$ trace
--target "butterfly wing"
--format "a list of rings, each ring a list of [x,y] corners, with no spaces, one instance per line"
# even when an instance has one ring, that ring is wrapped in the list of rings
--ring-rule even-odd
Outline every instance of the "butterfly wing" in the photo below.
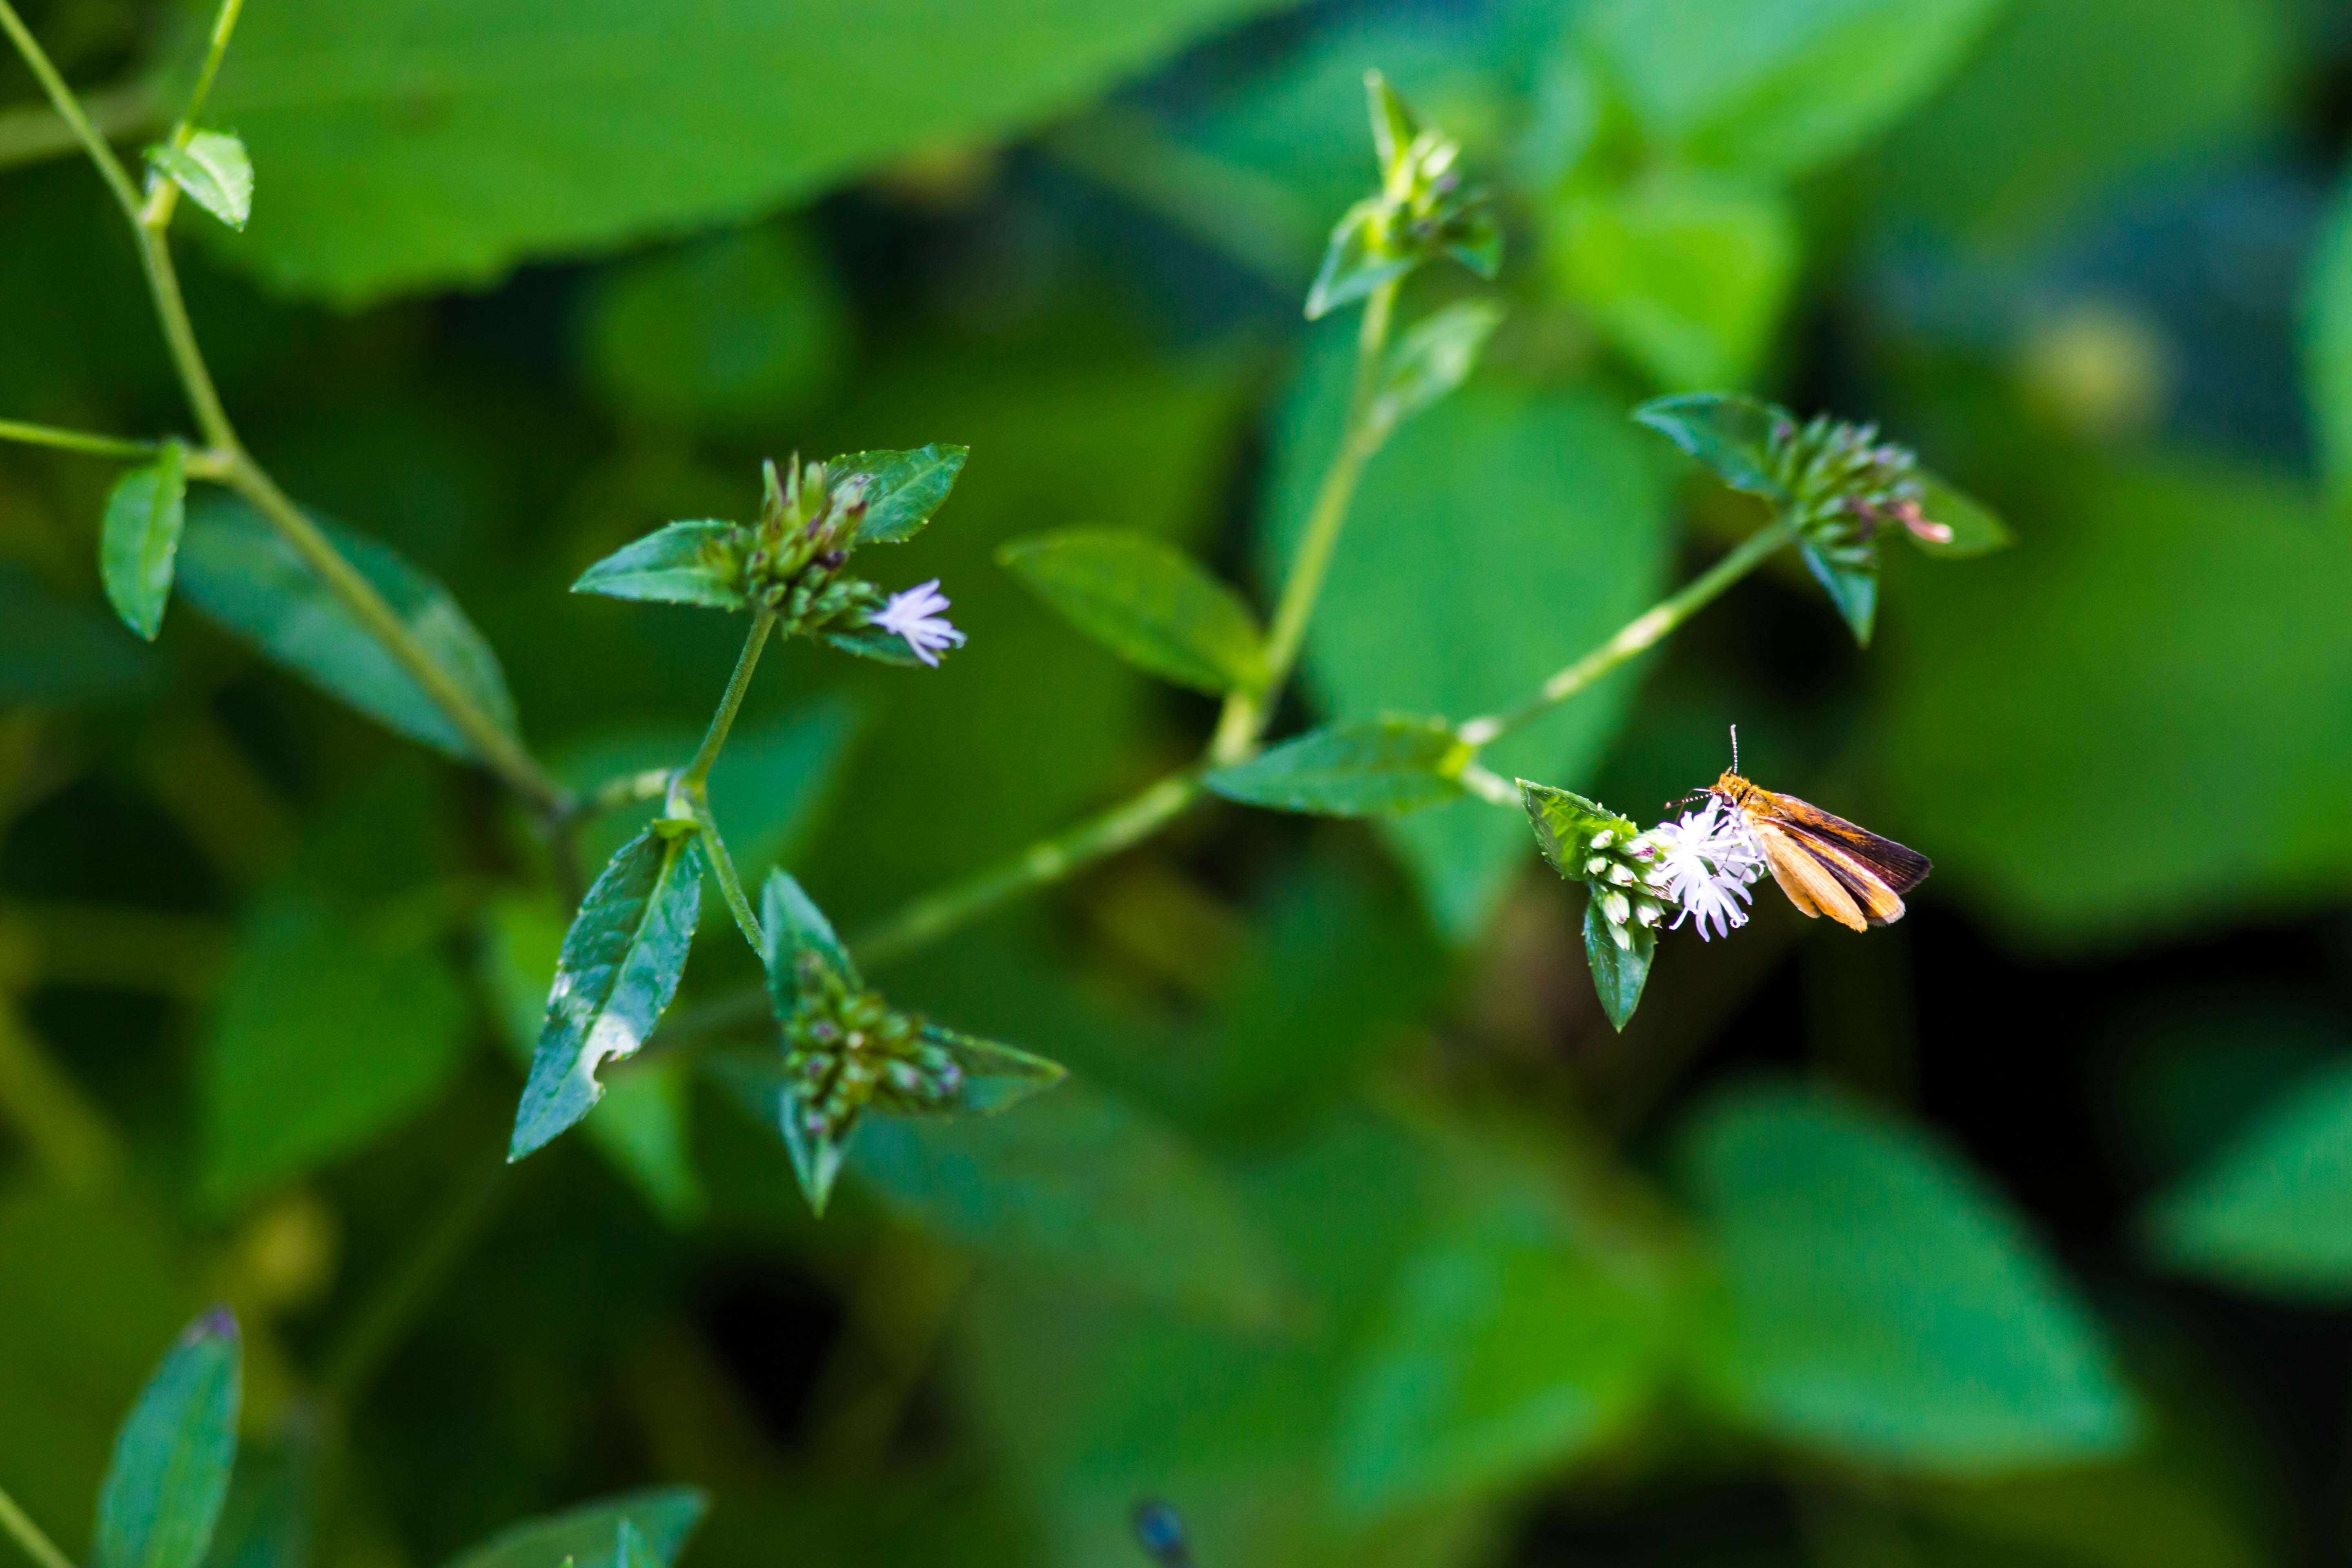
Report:
[[[1841,878],[1814,853],[1811,847],[1769,817],[1751,815],[1749,824],[1777,883],[1799,910],[1810,918],[1826,914],[1840,923],[1858,931],[1867,929],[1864,915]],[[1901,912],[1900,900],[1896,900],[1896,914]]]
[[[1750,824],[1759,829],[1769,823],[1789,844],[1802,850],[1813,866],[1835,881],[1866,924],[1885,925],[1901,918],[1906,910],[1902,896],[1922,881],[1933,866],[1927,857],[1794,797],[1758,789],[1748,804]],[[1780,866],[1768,850],[1768,858],[1779,878]],[[1864,926],[1853,921],[1841,921],[1859,930]]]

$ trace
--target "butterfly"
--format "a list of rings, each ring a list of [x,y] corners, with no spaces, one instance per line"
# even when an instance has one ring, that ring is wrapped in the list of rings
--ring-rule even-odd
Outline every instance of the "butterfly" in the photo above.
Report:
[[[1751,832],[1773,877],[1792,904],[1810,919],[1824,914],[1856,931],[1898,921],[1906,910],[1903,897],[1926,878],[1933,865],[1927,857],[1790,795],[1764,789],[1738,773],[1736,751],[1733,763],[1708,790]]]

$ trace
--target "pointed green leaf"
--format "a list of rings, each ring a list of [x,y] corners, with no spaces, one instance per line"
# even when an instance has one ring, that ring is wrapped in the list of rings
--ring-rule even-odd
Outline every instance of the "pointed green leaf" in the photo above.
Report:
[[[1738,1090],[1707,1107],[1684,1137],[1684,1163],[1710,1222],[1732,1313],[1710,1380],[1734,1411],[1772,1436],[1870,1465],[1959,1476],[2085,1461],[2121,1453],[2137,1438],[2141,1421],[2096,1323],[2017,1213],[1956,1155],[1916,1127],[1835,1096],[1789,1086]]]
[[[738,1051],[714,1054],[707,1063],[709,1073],[756,1121],[776,1133],[784,1143],[797,1180],[814,1215],[823,1219],[850,1143],[872,1118],[860,1113],[842,1127],[812,1126],[795,1078],[787,1071],[784,1056],[776,1050],[753,1054]]]
[[[1068,1076],[1068,1069],[1054,1060],[1003,1044],[978,1038],[928,1023],[921,1030],[922,1039],[945,1047],[964,1073],[961,1085],[953,1105],[925,1109],[924,1114],[989,1113],[996,1112],[1062,1083]]]
[[[1564,880],[1586,881],[1585,865],[1590,858],[1592,836],[1606,831],[1631,838],[1638,830],[1634,824],[1574,792],[1518,779],[1522,801],[1545,860]]]
[[[1237,594],[1174,548],[1145,535],[1127,531],[1073,530],[1008,542],[995,556],[1072,624],[1133,665],[1172,681],[1216,695],[1262,686],[1265,674],[1262,635],[1252,613]]]
[[[1464,300],[1434,312],[1407,332],[1388,363],[1370,416],[1375,426],[1384,431],[1433,404],[1461,385],[1474,371],[1487,341],[1505,315],[1504,308],[1486,300]]]
[[[1420,259],[1412,255],[1393,256],[1375,245],[1383,205],[1377,200],[1366,200],[1350,208],[1333,227],[1322,261],[1310,289],[1305,310],[1307,320],[1318,320],[1339,307],[1368,296],[1377,286],[1412,271]]]
[[[1459,797],[1464,792],[1457,774],[1469,752],[1441,720],[1391,718],[1371,721],[1342,721],[1281,743],[1246,762],[1213,770],[1202,781],[1209,790],[1234,800],[1275,809],[1337,816],[1386,816],[1412,811]]]
[[[1769,474],[1765,453],[1775,422],[1797,423],[1784,408],[1743,395],[1732,393],[1696,393],[1656,398],[1635,408],[1633,420],[1663,435],[1712,469],[1729,487],[1778,502],[1789,500],[1788,491]]]
[[[1410,109],[1379,69],[1367,69],[1364,79],[1375,158],[1384,177],[1402,157],[1422,130]]]
[[[446,1568],[547,1568],[569,1559],[579,1568],[626,1568],[618,1558],[619,1530],[625,1521],[635,1529],[648,1554],[657,1565],[673,1562],[708,1509],[708,1497],[698,1488],[682,1487],[647,1490],[604,1500],[557,1514],[515,1525],[451,1560]]]
[[[309,1545],[318,1503],[321,1419],[312,1408],[299,1405],[287,1412],[269,1436],[242,1444],[227,1496],[203,1568],[307,1568]]]
[[[471,756],[470,743],[372,635],[361,626],[310,568],[256,510],[239,500],[213,494],[192,505],[179,558],[176,586],[201,613],[323,690],[399,732],[458,756]],[[446,589],[387,547],[337,525],[319,525],[439,663],[499,726],[512,731],[515,710],[494,652]]]
[[[1897,523],[1884,531],[1899,531],[1927,555],[1950,559],[1970,558],[2013,545],[2015,536],[2000,518],[1972,498],[1932,475],[1926,475],[1921,513],[1927,521],[1951,531],[1949,540],[1927,540]]]
[[[1597,899],[1588,900],[1583,928],[1585,952],[1597,995],[1612,1026],[1622,1033],[1635,1011],[1654,957],[1657,939],[1656,929],[1630,921],[1622,930],[1630,946],[1620,947]]]
[[[662,1568],[660,1561],[653,1556],[642,1534],[631,1521],[625,1518],[620,1523],[616,1531],[614,1568]]]
[[[150,642],[158,635],[171,587],[184,521],[185,476],[184,449],[177,442],[167,442],[156,462],[123,474],[112,489],[105,504],[100,561],[107,596],[127,626]]]
[[[772,1003],[779,1021],[790,1018],[798,1005],[796,963],[802,953],[814,952],[854,990],[863,989],[863,981],[854,961],[829,921],[792,875],[779,868],[771,870],[761,891],[761,923],[767,949],[763,955]]]
[[[825,462],[829,480],[837,486],[844,478],[857,474],[867,477],[867,510],[857,532],[857,544],[906,542],[920,531],[947,499],[969,456],[967,446],[934,443],[911,450],[871,450],[838,456]]]
[[[151,148],[146,154],[152,163],[193,199],[233,229],[243,230],[250,216],[254,182],[253,167],[242,141],[234,134],[199,131],[184,148],[166,143]]]
[[[2222,1283],[2288,1299],[2340,1300],[2352,1295],[2352,1068],[2338,1067],[2319,1073],[2260,1115],[2221,1152],[2151,1205],[2141,1226],[2151,1250],[2173,1268]]]
[[[634,542],[589,567],[572,585],[571,591],[614,597],[740,610],[750,606],[744,592],[744,561],[752,547],[751,531],[736,523],[717,521],[676,521]]]
[[[698,917],[701,881],[708,868],[708,855],[697,832],[666,832],[658,821],[621,849],[590,889],[564,938],[542,1029],[517,1116],[508,1158],[521,1159],[580,1121],[604,1092],[594,1074],[604,1062],[630,1057],[643,1044],[676,992]]]
[[[1878,582],[1878,566],[1874,549],[1863,562],[1850,564],[1832,560],[1810,542],[1800,542],[1800,553],[1842,617],[1845,620],[1859,647],[1869,647],[1874,629]]]
[[[900,668],[923,668],[922,661],[917,658],[904,637],[896,633],[868,626],[845,630],[827,631],[821,635],[826,643],[846,653]]]
[[[216,1308],[190,1325],[161,1363],[120,1430],[100,1498],[95,1553],[97,1568],[199,1568],[220,1515],[236,1456],[236,1429],[241,1395],[241,1342],[235,1317],[225,1308]]]

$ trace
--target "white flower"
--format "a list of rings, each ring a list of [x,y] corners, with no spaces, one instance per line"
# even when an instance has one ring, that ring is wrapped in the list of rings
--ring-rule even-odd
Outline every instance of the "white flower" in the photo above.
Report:
[[[869,624],[903,638],[918,659],[935,668],[940,663],[939,651],[964,645],[965,636],[937,613],[949,607],[950,601],[938,592],[940,581],[936,578],[910,589],[892,595],[882,610],[868,616]]]
[[[1677,822],[1663,823],[1645,836],[1656,847],[1655,875],[1664,892],[1680,904],[1674,928],[1695,917],[1702,940],[1724,934],[1748,921],[1748,887],[1765,869],[1760,847],[1739,816],[1711,797],[1703,810],[1684,814]]]

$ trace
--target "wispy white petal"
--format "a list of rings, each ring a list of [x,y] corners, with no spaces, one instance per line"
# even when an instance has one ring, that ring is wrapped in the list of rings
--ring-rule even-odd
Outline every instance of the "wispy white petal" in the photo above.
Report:
[[[882,610],[868,616],[870,624],[904,639],[916,658],[927,666],[937,668],[940,650],[963,646],[966,637],[938,613],[950,607],[950,601],[939,592],[940,580],[936,578],[890,596]]]

